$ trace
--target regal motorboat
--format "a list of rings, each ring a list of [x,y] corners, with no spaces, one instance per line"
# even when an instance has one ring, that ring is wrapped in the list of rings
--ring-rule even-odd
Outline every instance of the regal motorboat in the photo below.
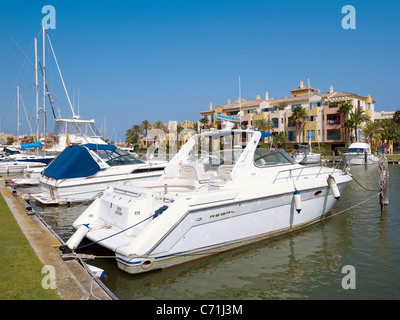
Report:
[[[274,150],[258,147],[258,143],[265,133],[251,130],[233,130],[228,125],[222,129],[193,135],[165,168],[165,172],[159,179],[145,182],[126,181],[110,187],[81,214],[72,225],[77,230],[61,249],[64,253],[75,251],[94,243],[113,251],[119,268],[132,274],[170,267],[292,231],[319,221],[323,216],[327,215],[339,197],[341,192],[351,180],[351,176],[339,169],[317,166],[305,166],[298,164],[282,149]],[[214,156],[214,150],[228,150],[221,156]],[[80,242],[86,237],[91,243],[80,246]],[[241,145],[240,156],[237,149],[236,145]]]
[[[294,158],[297,163],[304,164],[313,164],[320,163],[321,158],[321,154],[313,152],[312,151],[308,146],[299,146],[299,151],[294,154]]]
[[[108,187],[120,181],[135,180],[152,180],[162,175],[167,162],[144,162],[117,148],[113,145],[101,144],[86,144],[84,145],[75,145],[67,147],[41,174],[39,181],[42,193],[31,195],[34,199],[45,205],[60,204],[66,204],[91,200]]]
[[[347,163],[349,165],[364,165],[367,160],[367,164],[371,164],[378,163],[379,159],[376,155],[375,157],[371,152],[370,144],[366,143],[358,142],[356,143],[352,143],[348,148],[346,152],[347,153],[342,154],[343,161]]]

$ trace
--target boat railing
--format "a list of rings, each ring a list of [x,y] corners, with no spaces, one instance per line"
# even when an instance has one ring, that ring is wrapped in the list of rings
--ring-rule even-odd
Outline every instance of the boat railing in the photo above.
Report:
[[[326,167],[318,165],[314,165],[312,166],[306,166],[299,168],[282,170],[278,172],[277,173],[272,183],[274,183],[278,180],[285,179],[297,180],[301,177],[307,176],[310,177],[318,178],[318,176],[323,175],[327,175],[331,174],[331,173],[328,167]],[[333,167],[332,167],[332,172],[337,168]],[[319,168],[318,172],[314,169]],[[285,172],[286,176],[282,176]],[[322,172],[323,168],[325,170]]]

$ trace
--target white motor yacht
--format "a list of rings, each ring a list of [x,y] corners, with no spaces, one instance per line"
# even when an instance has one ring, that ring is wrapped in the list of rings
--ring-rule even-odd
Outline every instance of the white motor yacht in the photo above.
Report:
[[[367,160],[367,164],[376,164],[379,162],[379,158],[371,153],[371,149],[369,144],[367,143],[358,142],[356,143],[352,143],[348,148],[346,152],[342,155],[343,161],[349,165],[364,165]]]
[[[166,162],[144,162],[119,149],[112,145],[102,144],[86,144],[84,145],[76,145],[67,147],[41,174],[39,181],[42,193],[31,195],[34,199],[45,205],[62,204],[66,204],[91,200],[108,187],[120,181],[133,180],[150,180],[161,176],[166,165]]]
[[[59,248],[65,253],[75,251],[94,243],[113,251],[119,268],[132,274],[169,267],[289,232],[317,222],[331,210],[343,190],[351,180],[351,176],[342,170],[319,166],[305,166],[298,164],[284,151],[258,148],[258,143],[265,133],[251,130],[235,130],[225,128],[192,136],[167,166],[163,175],[154,181],[126,181],[110,187],[81,214],[73,224],[76,231],[66,244]],[[79,246],[85,237],[93,242]]]

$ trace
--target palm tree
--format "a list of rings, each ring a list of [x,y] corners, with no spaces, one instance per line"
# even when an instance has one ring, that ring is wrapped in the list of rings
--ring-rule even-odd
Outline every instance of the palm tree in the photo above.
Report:
[[[278,147],[279,148],[285,148],[285,146],[288,140],[284,132],[279,132],[278,134],[274,135],[273,140],[274,145]]]
[[[202,125],[203,130],[205,127],[206,124],[207,126],[208,122],[208,118],[204,117],[202,117],[199,121]]]
[[[352,109],[353,107],[352,103],[351,103],[347,101],[344,101],[339,104],[339,111],[344,114],[344,119],[347,119],[349,113]]]
[[[300,106],[297,106],[293,108],[292,115],[289,117],[290,121],[295,123],[296,129],[296,141],[298,142],[300,142],[300,135],[301,129],[303,126],[307,118],[306,111],[304,107]],[[299,132],[299,135],[297,135],[297,132]],[[297,137],[299,138],[298,141],[297,141]]]
[[[382,129],[381,134],[382,138],[388,140],[386,141],[392,140],[397,145],[400,139],[400,130],[399,126],[395,124],[394,119],[383,119],[381,122]]]
[[[255,128],[257,128],[257,130],[266,132],[271,133],[271,131],[274,131],[274,126],[275,128],[273,121],[269,119],[261,119],[263,120],[258,120],[254,121],[253,126]],[[266,141],[263,138],[264,142]],[[266,137],[265,139],[267,139]]]
[[[371,118],[369,116],[365,114],[364,110],[360,108],[355,108],[356,109],[350,112],[350,117],[354,122],[354,126],[355,138],[356,140],[354,141],[357,141],[357,129],[359,125],[363,122],[367,121]]]
[[[348,119],[348,115],[351,110],[352,110],[353,106],[353,104],[347,101],[344,101],[339,104],[339,112],[343,114],[343,124],[345,139],[345,143],[346,147],[348,146],[349,136],[349,134],[354,125],[354,123],[352,120]]]
[[[354,121],[351,119],[345,119],[343,123],[343,125],[345,136],[345,143],[346,147],[348,146],[349,136],[351,131],[354,127]]]
[[[380,130],[381,126],[379,122],[374,122],[370,120],[368,121],[367,121],[363,129],[363,133],[366,138],[367,138],[368,142],[372,145],[372,141],[374,136],[378,133],[378,130]]]
[[[139,134],[142,134],[143,132],[141,126],[137,125],[133,125],[133,127],[132,128],[127,130],[126,135],[126,142],[131,145],[132,145],[136,144],[139,140]]]
[[[164,129],[164,125],[161,121],[157,121],[153,124],[153,128],[159,129],[163,130]]]
[[[269,119],[261,119],[263,120],[258,120],[254,121],[253,126],[253,127],[258,129],[260,131],[269,132],[273,131],[274,127],[275,127],[273,121]]]
[[[148,120],[143,120],[141,124],[141,125],[143,129],[143,135],[147,135],[149,128],[150,130],[152,126]]]
[[[400,125],[400,110],[396,110],[394,113],[393,117],[393,121],[398,125]]]

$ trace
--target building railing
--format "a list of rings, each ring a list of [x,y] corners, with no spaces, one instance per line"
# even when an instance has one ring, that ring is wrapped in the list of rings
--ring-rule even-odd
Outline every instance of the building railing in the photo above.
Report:
[[[341,140],[341,136],[340,134],[338,135],[327,135],[327,139],[328,141],[335,140]]]

